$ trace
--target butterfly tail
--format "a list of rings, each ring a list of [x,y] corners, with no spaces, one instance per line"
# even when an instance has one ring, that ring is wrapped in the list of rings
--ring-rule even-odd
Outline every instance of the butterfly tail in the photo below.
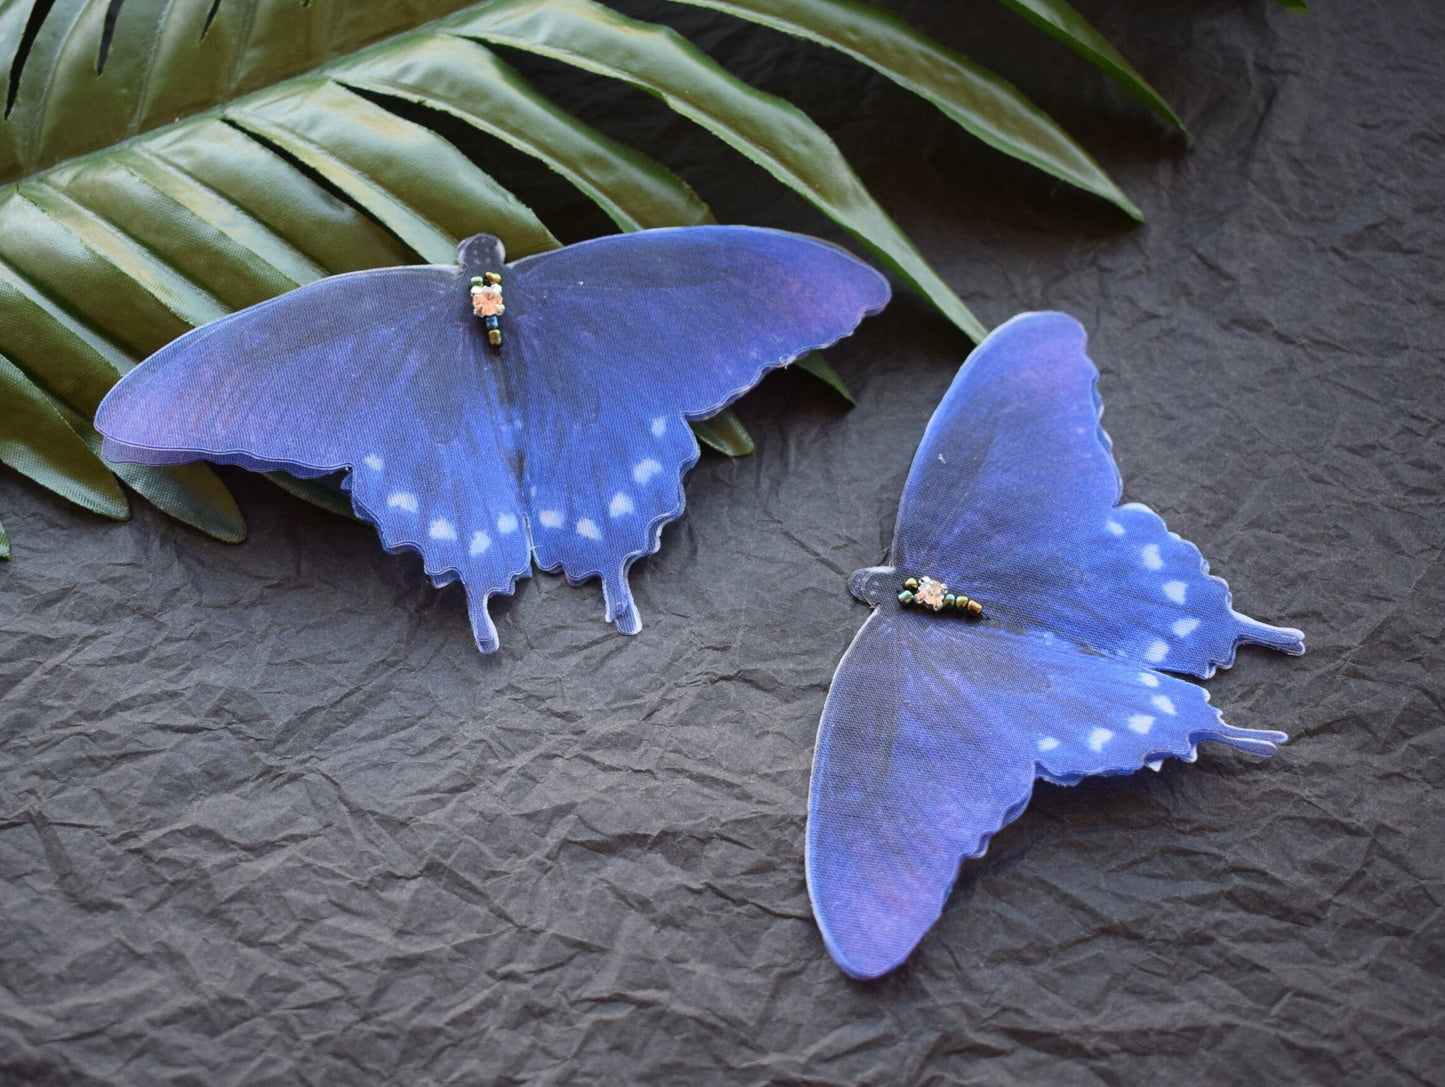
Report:
[[[495,652],[499,647],[499,640],[495,625],[489,614],[488,605],[491,593],[483,592],[467,592],[467,598],[469,617],[478,649],[485,654]]]
[[[1221,722],[1218,731],[1199,738],[1216,741],[1260,756],[1271,756],[1276,753],[1278,744],[1286,742],[1289,738],[1286,733],[1273,730],[1260,730],[1236,728]]]
[[[1248,616],[1231,609],[1233,617],[1238,627],[1238,641],[1260,645],[1292,655],[1302,655],[1305,650],[1303,631],[1293,628],[1272,626],[1255,620]]]
[[[615,624],[620,633],[633,636],[641,631],[642,624],[630,590],[625,569],[621,569],[614,573],[603,574],[603,589],[605,605],[605,620]]]

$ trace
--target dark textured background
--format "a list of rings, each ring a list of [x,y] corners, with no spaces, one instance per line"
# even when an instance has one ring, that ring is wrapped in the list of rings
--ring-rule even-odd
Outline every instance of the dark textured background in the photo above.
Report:
[[[881,557],[914,443],[968,345],[921,301],[906,294],[829,356],[861,401],[852,412],[804,377],[777,374],[740,405],[758,453],[736,463],[709,455],[688,479],[688,512],[633,576],[646,629],[630,640],[602,625],[600,592],[541,575],[496,610],[504,650],[487,660],[474,651],[460,591],[428,589],[415,558],[384,556],[374,536],[232,472],[253,532],[244,547],[218,545],[140,506],[127,526],[85,517],[7,472],[0,479],[15,560],[0,569],[0,1082],[49,1084],[666,1083],[1442,1083],[1442,662],[1445,376],[1442,372],[1444,9],[1432,0],[1325,3],[1302,18],[1263,2],[1095,0],[1081,5],[1178,107],[1198,139],[1191,151],[1060,49],[988,1],[897,5],[947,43],[997,65],[1061,117],[1149,214],[1142,228],[981,148],[921,102],[827,51],[665,3],[629,4],[675,24],[744,77],[793,97],[834,134],[889,209],[989,324],[1024,308],[1061,307],[1087,324],[1127,491],[1201,546],[1250,613],[1306,629],[1304,659],[1249,652],[1208,686],[1235,725],[1286,729],[1295,739],[1269,762],[1215,747],[1194,766],[1038,791],[1031,809],[965,871],[943,919],[903,969],[874,985],[849,982],[828,959],[810,917],[801,862],[812,737],[835,662],[866,613],[845,594],[844,575]],[[606,130],[644,145],[691,180],[721,217],[829,233],[828,224],[747,164],[641,95],[525,59],[528,74]],[[555,185],[538,200],[545,219],[573,239],[603,226]]]

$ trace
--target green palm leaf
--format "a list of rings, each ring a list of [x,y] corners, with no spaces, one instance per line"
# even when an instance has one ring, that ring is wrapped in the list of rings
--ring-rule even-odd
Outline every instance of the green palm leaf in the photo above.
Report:
[[[854,0],[675,0],[682,3],[715,9],[841,50],[936,105],[964,129],[991,146],[1112,203],[1136,220],[1143,220],[1139,210],[1081,147],[1018,90],[990,71],[939,45],[887,11]],[[1018,0],[1010,5],[1022,8],[1060,0]],[[1113,54],[1124,69],[1134,72],[1117,53]]]
[[[1114,47],[1065,0],[1002,0],[1007,6],[1038,26],[1109,75],[1125,90],[1157,114],[1187,134],[1184,124],[1172,108]]]
[[[165,511],[222,539],[239,539],[245,530],[230,494],[207,466],[159,470],[106,466],[89,420],[108,388],[138,360],[199,324],[328,274],[418,260],[451,261],[457,240],[482,228],[498,234],[514,256],[552,248],[558,241],[530,208],[439,132],[462,126],[515,147],[565,178],[623,229],[711,222],[711,212],[683,181],[644,154],[605,137],[552,103],[488,48],[494,44],[531,52],[638,86],[707,129],[833,217],[976,339],[986,331],[866,190],[829,137],[790,103],[745,85],[673,32],[587,0],[349,0],[52,0],[16,0],[0,6],[0,61],[11,60],[0,149],[0,459],[55,492],[109,517],[129,512],[114,475]],[[1137,210],[1076,144],[1004,81],[932,42],[882,10],[851,0],[683,0],[825,43],[869,64],[931,101],[984,141],[1136,214]],[[729,412],[700,429],[701,440],[735,454],[752,446],[739,421]],[[345,505],[333,492],[288,480],[287,487],[330,506]],[[847,396],[842,380],[818,358],[804,366]],[[425,123],[433,112],[450,118],[450,127]]]
[[[872,198],[831,139],[792,104],[743,84],[669,28],[631,20],[589,0],[498,0],[443,21],[455,33],[544,55],[602,75],[627,81],[659,97],[675,111],[707,129],[814,204],[870,246],[972,338],[981,340],[986,330]]]
[[[0,461],[73,502],[103,516],[122,521],[129,516],[128,503],[112,475],[94,457],[83,439],[71,428],[55,404],[11,362],[0,355],[0,401],[6,408],[0,415]]]

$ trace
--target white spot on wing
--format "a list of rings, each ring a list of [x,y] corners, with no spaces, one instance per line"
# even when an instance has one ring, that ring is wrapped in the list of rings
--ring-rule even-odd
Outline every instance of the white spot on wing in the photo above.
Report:
[[[1038,749],[1042,752],[1048,752],[1058,747],[1060,743],[1058,739],[1051,737],[1045,737],[1037,741]]]
[[[1182,638],[1191,634],[1197,629],[1200,624],[1200,620],[1190,617],[1177,620],[1172,624],[1172,629],[1175,635]]]
[[[1158,688],[1160,680],[1158,676],[1149,672],[1144,672],[1139,674],[1139,681],[1144,685],[1153,688]]]
[[[651,458],[647,458],[637,463],[633,468],[632,473],[635,482],[639,485],[643,485],[663,470],[659,462]]]
[[[453,541],[457,539],[457,531],[454,525],[445,518],[440,518],[433,519],[429,526],[429,535],[431,539],[439,541]]]
[[[1116,536],[1122,536],[1126,531],[1123,525],[1117,521],[1111,518],[1106,521],[1106,529],[1112,534]]]
[[[1155,639],[1144,652],[1145,659],[1151,663],[1161,663],[1169,653],[1169,645],[1161,639]]]
[[[660,438],[665,434],[667,427],[667,421],[665,417],[657,417],[652,420],[651,425],[651,432],[654,437]]]
[[[1115,735],[1112,731],[1108,729],[1100,727],[1096,727],[1090,734],[1087,742],[1090,749],[1097,753],[1102,752],[1104,746]]]
[[[511,513],[501,513],[497,519],[497,528],[499,532],[505,535],[514,532],[518,527],[519,522],[516,516]]]
[[[1170,697],[1166,695],[1160,694],[1154,696],[1151,700],[1152,705],[1157,709],[1165,714],[1172,715],[1176,714],[1176,708]]]
[[[564,521],[560,511],[550,509],[539,511],[539,521],[544,527],[554,529],[560,527]]]
[[[576,529],[579,535],[591,540],[598,541],[602,540],[602,534],[596,524],[592,519],[584,517],[577,522]]]
[[[1136,733],[1143,735],[1149,732],[1155,720],[1154,716],[1142,714],[1130,715],[1126,722],[1129,728]]]
[[[1164,564],[1157,544],[1144,545],[1140,552],[1142,564],[1149,570],[1160,570]]]
[[[1159,759],[1157,760],[1148,760],[1144,763],[1150,769],[1157,772],[1162,769],[1163,759]]]
[[[612,498],[609,505],[609,513],[612,518],[619,518],[630,514],[635,511],[634,503],[628,495],[622,492],[617,492]]]
[[[469,547],[469,553],[472,557],[476,557],[484,553],[489,547],[491,543],[491,539],[486,532],[480,530],[473,532]]]
[[[395,492],[388,497],[387,504],[389,508],[400,509],[412,513],[418,512],[419,504],[416,495],[406,492]]]
[[[374,471],[381,471],[384,466],[384,460],[378,455],[373,453],[368,455],[363,459],[366,466]]]
[[[1187,590],[1187,584],[1180,580],[1171,580],[1163,584],[1162,589],[1166,597],[1173,602],[1181,605],[1185,603]]]

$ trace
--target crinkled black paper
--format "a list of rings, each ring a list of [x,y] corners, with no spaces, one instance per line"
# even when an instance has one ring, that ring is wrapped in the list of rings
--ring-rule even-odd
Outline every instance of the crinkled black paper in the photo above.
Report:
[[[240,548],[212,542],[141,505],[125,526],[85,516],[7,471],[0,490],[15,557],[0,572],[0,1079],[18,1084],[939,1083],[1426,1083],[1445,1063],[1441,686],[1445,616],[1445,200],[1445,9],[1419,2],[1317,3],[1302,17],[1269,2],[1080,4],[1182,112],[1197,141],[1189,148],[999,4],[908,1],[900,11],[950,44],[1005,71],[1080,137],[1146,210],[1144,227],[980,148],[924,103],[827,51],[670,4],[628,5],[678,26],[745,78],[793,98],[834,134],[883,202],[990,325],[1028,307],[1067,309],[1087,325],[1127,490],[1200,545],[1250,614],[1305,629],[1310,653],[1296,660],[1250,650],[1208,686],[1232,723],[1293,734],[1272,761],[1217,748],[1159,773],[1038,789],[1032,807],[964,871],[943,919],[903,969],[874,984],[848,981],[828,958],[810,916],[801,861],[813,735],[835,662],[868,612],[846,593],[845,575],[883,556],[902,479],[925,422],[969,345],[921,300],[906,293],[828,357],[859,396],[853,411],[805,375],[775,375],[739,406],[759,448],[744,461],[708,456],[687,480],[688,512],[632,578],[646,628],[629,640],[603,624],[601,594],[540,575],[496,610],[503,651],[477,655],[459,588],[429,589],[416,558],[385,556],[373,534],[232,472],[252,533]],[[687,175],[721,217],[839,235],[755,168],[641,95],[537,61],[523,62],[548,93]],[[565,237],[603,228],[559,189],[538,210]]]

